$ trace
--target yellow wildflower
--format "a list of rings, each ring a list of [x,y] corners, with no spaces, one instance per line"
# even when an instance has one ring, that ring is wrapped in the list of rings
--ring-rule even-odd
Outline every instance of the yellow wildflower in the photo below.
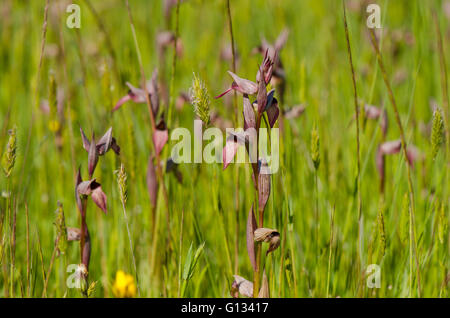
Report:
[[[59,122],[55,120],[51,120],[49,123],[49,127],[50,131],[55,132],[59,131],[60,129],[60,124]]]
[[[135,297],[136,293],[136,286],[134,282],[134,279],[132,275],[128,274],[121,270],[117,270],[116,277],[113,286],[112,290],[115,297],[120,298],[130,298]]]

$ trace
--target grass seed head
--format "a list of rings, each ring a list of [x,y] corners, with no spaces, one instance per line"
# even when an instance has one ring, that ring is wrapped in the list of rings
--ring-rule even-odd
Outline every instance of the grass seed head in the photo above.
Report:
[[[121,164],[120,169],[116,171],[117,179],[118,184],[119,188],[120,199],[123,205],[124,204],[125,206],[127,199],[127,175],[123,164]]]
[[[97,284],[97,281],[93,281],[89,286],[87,290],[87,297],[89,298],[94,295]]]
[[[441,110],[437,106],[433,113],[432,128],[431,138],[432,152],[432,157],[434,160],[436,156],[439,150],[439,149],[444,142],[444,124]]]
[[[401,214],[400,219],[400,230],[399,228],[401,242],[406,245],[409,239],[409,198],[408,193],[405,193],[403,198]]]
[[[384,209],[385,209],[383,204],[381,204],[381,205],[378,212],[377,219],[377,225],[378,233],[380,248],[380,252],[382,256],[384,256],[386,248],[386,237],[385,228],[384,213]]]
[[[5,174],[7,178],[9,178],[12,172],[13,168],[15,164],[16,154],[16,129],[15,127],[8,131],[9,137],[7,148],[3,156],[2,161],[2,167]]]
[[[53,71],[50,72],[49,82],[48,101],[50,116],[50,120],[48,125],[49,129],[53,132],[57,132],[59,131],[61,127],[60,123],[58,119],[58,106],[57,89],[57,85]]]
[[[191,102],[194,107],[194,111],[199,118],[203,121],[206,126],[208,126],[210,122],[210,99],[209,94],[204,82],[194,73],[193,82],[189,92]]]
[[[57,247],[59,252],[63,254],[64,254],[67,248],[68,237],[67,230],[65,222],[65,219],[64,212],[62,204],[58,201],[58,207],[56,213],[56,217],[55,224],[57,232]]]
[[[437,201],[436,206],[436,212],[439,213],[438,228],[438,233],[439,243],[444,244],[446,239],[448,224],[447,218],[445,212],[444,205],[442,202],[439,209],[439,204]]]

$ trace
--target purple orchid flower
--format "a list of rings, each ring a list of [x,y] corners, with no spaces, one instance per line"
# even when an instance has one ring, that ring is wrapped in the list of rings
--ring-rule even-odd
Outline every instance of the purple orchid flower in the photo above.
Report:
[[[89,175],[92,176],[96,166],[98,162],[99,156],[104,155],[111,149],[118,155],[120,155],[120,148],[117,143],[115,137],[112,137],[112,127],[110,127],[106,133],[96,142],[94,132],[92,135],[91,141],[87,138],[82,128],[80,126],[80,131],[83,143],[83,147],[88,153],[88,163]]]
[[[128,93],[118,101],[112,111],[113,112],[117,111],[123,104],[130,100],[136,103],[146,103],[147,101],[145,94],[148,93],[152,107],[153,114],[156,116],[158,112],[159,108],[159,100],[157,78],[158,74],[158,70],[156,68],[152,74],[152,78],[146,82],[146,89],[134,87],[131,83],[127,82],[126,84],[129,89]]]
[[[378,147],[375,160],[377,169],[380,176],[381,184],[381,191],[384,191],[385,169],[385,156],[399,153],[402,149],[402,145],[401,140],[396,140],[392,141],[388,141],[381,144]],[[420,159],[420,154],[418,149],[413,145],[409,145],[406,152],[407,154],[407,163],[413,168],[415,162]]]
[[[384,109],[371,105],[366,104],[364,107],[364,113],[366,118],[368,119],[377,120],[381,117],[381,122],[380,124],[383,135],[386,136],[387,134],[388,126],[388,122],[387,111]]]

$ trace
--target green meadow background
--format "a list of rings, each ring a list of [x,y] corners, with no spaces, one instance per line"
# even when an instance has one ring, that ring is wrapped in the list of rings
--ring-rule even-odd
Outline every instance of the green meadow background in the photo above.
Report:
[[[80,263],[78,242],[70,242],[65,254],[56,257],[49,272],[56,235],[55,220],[58,201],[63,205],[67,227],[80,227],[80,219],[75,200],[75,172],[80,165],[83,179],[87,179],[87,152],[83,149],[79,126],[90,136],[93,130],[98,139],[110,126],[121,149],[120,157],[111,152],[101,157],[95,175],[107,196],[108,211],[106,215],[89,199],[87,217],[92,244],[89,280],[98,282],[92,297],[113,297],[112,286],[118,269],[134,275],[125,222],[115,172],[122,162],[128,175],[128,200],[126,204],[138,270],[140,297],[229,297],[234,273],[251,280],[253,274],[246,248],[246,221],[254,197],[250,165],[239,165],[239,180],[235,179],[234,164],[223,172],[220,164],[181,164],[178,168],[184,177],[181,185],[171,172],[163,176],[169,195],[170,229],[166,224],[164,200],[160,194],[157,210],[157,235],[153,235],[150,202],[146,182],[147,163],[151,152],[150,124],[146,105],[127,102],[118,112],[110,113],[114,104],[127,93],[126,81],[139,87],[140,71],[125,1],[72,1],[81,7],[81,29],[66,28],[66,6],[71,2],[50,0],[44,52],[40,74],[38,68],[41,51],[45,1],[1,0],[0,7],[0,149],[4,153],[8,140],[8,130],[17,126],[17,158],[11,177],[0,176],[1,199],[0,296],[5,297],[43,297],[45,275],[49,275],[46,297],[83,297],[78,290],[66,287],[67,265]],[[305,112],[296,119],[283,119],[283,131],[280,135],[280,170],[272,176],[272,188],[265,216],[265,226],[280,230],[281,246],[267,257],[266,267],[272,297],[419,297],[415,262],[410,285],[410,247],[401,239],[401,216],[404,197],[408,190],[406,162],[402,154],[386,156],[386,182],[384,198],[378,189],[380,180],[375,163],[375,152],[383,137],[378,122],[365,119],[361,124],[362,254],[358,256],[358,223],[356,181],[356,135],[351,75],[346,44],[341,0],[230,0],[232,22],[238,57],[236,74],[254,81],[262,55],[251,53],[264,37],[272,43],[284,28],[289,28],[289,37],[280,54],[286,76],[286,88],[281,110],[300,104],[306,106]],[[449,233],[444,231],[442,241],[437,237],[449,217],[448,157],[443,146],[434,161],[431,156],[429,125],[433,117],[432,105],[443,107],[437,34],[432,13],[435,9],[443,37],[445,57],[450,62],[450,15],[448,1],[379,0],[382,24],[380,46],[404,127],[407,141],[418,148],[422,157],[412,168],[416,218],[415,228],[422,297],[448,297],[449,267]],[[195,72],[205,82],[211,96],[211,110],[230,121],[235,117],[231,98],[212,99],[231,85],[231,61],[221,59],[221,51],[230,44],[225,0],[188,0],[181,3],[179,14],[179,33],[184,52],[177,60],[173,98],[189,90]],[[389,120],[388,140],[400,139],[400,135],[370,40],[366,24],[366,1],[345,1],[359,98],[361,102],[386,108]],[[171,75],[173,50],[170,46],[161,56],[155,43],[158,32],[175,28],[175,8],[166,20],[162,0],[131,0],[130,4],[146,77],[158,67],[160,86],[168,89]],[[193,132],[194,108],[188,102],[181,108],[175,108],[169,128],[184,127]],[[64,94],[59,97],[59,114],[44,111],[51,74]],[[310,149],[311,131],[316,123],[320,138],[320,165],[316,182]],[[183,292],[184,270],[190,245],[194,251],[204,243],[204,247]],[[380,265],[380,288],[367,288],[365,269],[370,264]],[[62,126],[60,140],[50,128],[54,119]],[[29,252],[27,256],[26,206],[29,213]],[[443,204],[445,220],[440,220],[436,203]],[[174,142],[170,142],[161,155],[165,161]],[[239,206],[235,206],[236,181],[239,185]],[[380,229],[379,219],[380,209],[384,220],[384,234]],[[242,96],[238,94],[238,106],[242,111]],[[12,216],[7,214],[8,203],[12,205]],[[163,110],[169,106],[161,100]],[[386,246],[383,256],[383,234]]]

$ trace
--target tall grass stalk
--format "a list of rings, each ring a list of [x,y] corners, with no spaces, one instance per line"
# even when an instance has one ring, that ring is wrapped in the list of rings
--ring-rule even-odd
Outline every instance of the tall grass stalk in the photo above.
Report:
[[[40,238],[39,231],[37,227],[36,226],[36,231],[38,250],[39,258],[41,265],[42,280],[45,284],[46,278],[46,273],[45,269],[44,260]],[[42,297],[47,297],[46,288],[43,289],[43,293],[44,293]]]
[[[449,180],[449,168],[450,162],[449,158],[450,154],[450,138],[449,115],[450,112],[449,107],[448,80],[447,68],[441,30],[440,29],[439,22],[436,10],[434,10],[433,13],[437,37],[437,43],[439,55],[440,67],[440,74],[442,95],[443,111],[444,113],[443,118],[445,134],[446,154],[446,162],[447,166],[446,171],[446,180]],[[445,182],[443,193],[444,197],[448,197],[448,193],[449,189],[448,182]]]
[[[182,245],[183,241],[183,237],[184,213],[184,209],[182,209],[181,219],[180,226],[180,232],[179,247],[179,251],[178,270],[178,297],[182,296],[181,295],[181,290],[182,270],[182,250],[183,252]]]
[[[363,225],[362,222],[362,210],[361,187],[361,181],[360,174],[361,170],[360,157],[360,125],[359,121],[360,117],[359,113],[358,98],[355,73],[352,56],[350,38],[348,28],[346,12],[345,6],[345,2],[342,1],[343,6],[344,24],[347,47],[349,62],[351,70],[353,91],[354,95],[354,102],[356,121],[356,151],[357,173],[356,179],[357,195],[358,226],[358,244],[357,257],[359,260],[357,269],[358,273],[358,287],[360,280],[360,276],[363,264],[362,263],[362,237],[361,233]]]
[[[236,185],[235,190],[235,235],[236,239],[235,242],[235,249],[234,262],[235,260],[234,269],[235,273],[239,272],[238,271],[239,257],[239,234],[240,228],[239,219],[239,209],[240,205],[239,201],[239,168],[236,164],[235,169],[235,181]],[[236,63],[234,35],[233,33],[232,18],[230,4],[230,0],[226,0],[227,10],[228,29],[229,33],[232,53],[232,63],[231,67],[233,73],[236,73]],[[238,127],[238,113],[237,94],[235,90],[233,93],[234,115],[234,123],[235,127]]]
[[[26,274],[27,272],[26,281],[26,293],[27,297],[30,297],[30,279],[31,281],[30,274],[31,265],[30,262],[30,247],[29,226],[29,214],[28,205],[29,204],[25,203],[25,207],[26,225],[26,259],[27,267]]]
[[[230,0],[226,0],[227,10],[228,32],[229,32],[231,49],[232,51],[232,63],[231,67],[233,73],[236,73],[236,56],[235,43],[233,31],[232,18],[230,4]],[[238,114],[237,95],[236,91],[233,92],[234,114],[234,119],[236,125],[238,121]]]
[[[168,125],[170,126],[172,122],[172,113],[173,111],[175,98],[174,97],[175,92],[174,85],[176,72],[177,56],[177,47],[179,35],[179,18],[180,0],[177,0],[175,18],[175,37],[173,43],[173,51],[172,64],[170,81],[169,96],[168,118]]]
[[[132,237],[129,225],[128,217],[126,209],[127,193],[127,176],[124,167],[122,163],[120,168],[117,172],[117,181],[119,186],[119,190],[120,198],[121,203],[127,230],[128,238],[129,242],[130,252],[135,273],[136,284],[138,293],[140,297],[140,290],[138,274],[136,262],[133,245],[132,241]]]
[[[12,228],[11,239],[10,247],[11,253],[11,268],[10,277],[11,277],[10,281],[11,297],[15,296],[14,290],[15,274],[15,264],[16,244],[16,228],[17,208],[15,202],[11,207],[13,210]]]
[[[320,164],[320,140],[319,133],[317,128],[317,124],[314,124],[311,134],[311,158],[313,162],[314,167],[315,199],[315,210],[314,214],[315,228],[315,235],[314,239],[315,241],[317,258],[321,257],[320,256],[320,252],[319,247],[320,249],[319,238],[320,221],[319,214],[319,196],[318,175],[318,171]]]
[[[260,242],[256,242],[256,268],[253,274],[253,294],[254,298],[257,298],[259,293],[260,285],[261,274],[260,269],[261,265],[262,243]],[[257,227],[262,228],[263,226],[263,218],[264,210],[261,211],[259,205],[259,172],[257,167],[253,168],[255,184],[255,204],[258,217],[257,220]],[[258,111],[257,115],[256,126],[256,135],[257,133],[256,142],[256,153],[259,154],[259,130],[261,123],[261,115]]]
[[[393,108],[396,122],[400,131],[401,143],[405,161],[407,160],[407,145],[404,131],[393,92],[386,72],[375,34],[373,29],[369,29],[372,45],[375,51],[379,67],[381,71],[385,85],[387,89],[389,98]],[[415,255],[417,288],[418,297],[421,297],[420,269],[417,252],[417,244],[415,240],[415,200],[414,191],[411,174],[411,168],[409,164],[406,164],[408,181],[408,187],[410,199],[410,255]],[[412,290],[410,290],[410,297],[412,297]]]
[[[335,208],[334,206],[331,212],[330,223],[330,231],[329,250],[328,262],[327,277],[327,286],[326,297],[329,298],[330,280],[331,269],[332,251],[334,240],[333,242],[334,234],[334,220]]]
[[[437,38],[437,44],[439,56],[440,68],[440,73],[442,96],[442,100],[444,112],[445,133],[446,137],[446,145],[447,155],[450,154],[449,126],[449,104],[448,83],[447,68],[441,32],[437,15],[436,11],[434,9],[433,13],[433,17],[435,25]]]

